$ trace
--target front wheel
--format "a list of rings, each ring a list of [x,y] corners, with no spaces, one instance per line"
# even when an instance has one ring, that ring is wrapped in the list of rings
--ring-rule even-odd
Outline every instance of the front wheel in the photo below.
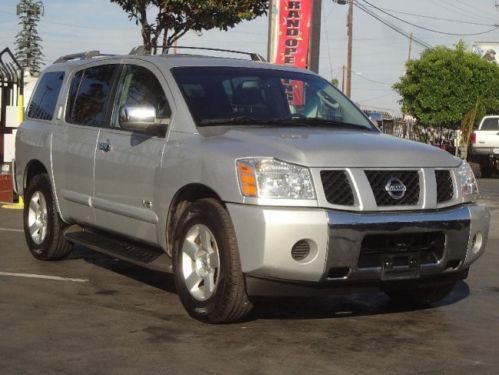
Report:
[[[50,180],[48,174],[41,174],[34,177],[30,182],[25,194],[25,205],[23,213],[24,229],[27,244],[32,255],[36,258],[42,260],[57,260],[66,257],[72,251],[72,245],[64,237],[63,230],[65,226],[59,216],[52,193]]]
[[[253,308],[246,293],[234,228],[227,212],[221,203],[214,199],[209,198],[200,200],[189,206],[183,214],[176,229],[173,259],[174,278],[178,294],[183,305],[189,314],[196,319],[210,323],[228,323],[243,320]]]
[[[421,307],[428,306],[438,302],[445,298],[453,289],[456,283],[451,283],[437,286],[397,290],[385,290],[385,292],[395,303],[406,306]]]

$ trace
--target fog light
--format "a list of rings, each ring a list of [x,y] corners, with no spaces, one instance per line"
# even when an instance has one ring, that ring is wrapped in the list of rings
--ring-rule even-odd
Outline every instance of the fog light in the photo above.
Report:
[[[307,240],[299,240],[293,247],[291,251],[292,258],[297,261],[302,261],[306,259],[310,254],[311,250],[310,245]]]
[[[473,254],[477,254],[480,250],[482,246],[483,242],[483,236],[481,232],[477,232],[473,237],[471,246]]]

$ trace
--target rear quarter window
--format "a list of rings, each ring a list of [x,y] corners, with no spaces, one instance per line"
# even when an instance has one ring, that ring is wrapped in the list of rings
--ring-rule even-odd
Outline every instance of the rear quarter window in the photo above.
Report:
[[[48,120],[52,120],[57,102],[64,78],[64,72],[48,72],[43,75],[31,100],[27,113],[27,117],[33,119]]]

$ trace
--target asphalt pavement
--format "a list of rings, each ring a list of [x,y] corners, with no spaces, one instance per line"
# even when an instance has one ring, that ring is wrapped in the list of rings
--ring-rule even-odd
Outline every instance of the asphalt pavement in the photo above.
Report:
[[[492,215],[490,238],[486,253],[472,268],[468,280],[459,283],[447,298],[434,307],[416,310],[402,309],[396,306],[382,293],[359,294],[310,300],[278,299],[260,301],[251,319],[243,323],[228,325],[206,325],[191,319],[179,303],[171,275],[150,271],[77,247],[68,259],[56,262],[39,262],[29,254],[22,233],[21,211],[0,209],[0,374],[308,374],[498,374],[499,367],[499,178],[479,180],[483,202],[490,207]]]

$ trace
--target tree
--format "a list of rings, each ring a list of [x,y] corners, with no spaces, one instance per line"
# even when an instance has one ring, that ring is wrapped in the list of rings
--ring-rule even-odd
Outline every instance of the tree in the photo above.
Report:
[[[209,30],[215,28],[226,30],[245,20],[250,20],[265,13],[268,7],[268,0],[198,0],[194,1],[176,0],[110,0],[119,5],[128,15],[128,17],[141,27],[141,33],[146,53],[156,50],[160,36],[163,35],[162,48],[167,51],[172,44],[190,30],[196,31]],[[156,14],[154,22],[149,22],[148,13]]]
[[[16,50],[15,54],[17,59],[22,67],[29,71],[31,75],[36,75],[40,72],[43,61],[43,54],[41,44],[42,40],[38,33],[37,28],[38,23],[43,10],[43,6],[41,2],[32,0],[21,0],[17,6],[17,10],[20,20],[21,31],[16,36]]]
[[[434,126],[442,126],[457,128],[467,114],[474,113],[477,122],[485,112],[492,112],[499,109],[499,67],[483,60],[477,55],[466,52],[464,42],[459,42],[454,50],[444,47],[436,47],[425,51],[419,60],[410,60],[406,66],[406,74],[393,87],[402,97],[402,110],[416,118],[420,124]]]

